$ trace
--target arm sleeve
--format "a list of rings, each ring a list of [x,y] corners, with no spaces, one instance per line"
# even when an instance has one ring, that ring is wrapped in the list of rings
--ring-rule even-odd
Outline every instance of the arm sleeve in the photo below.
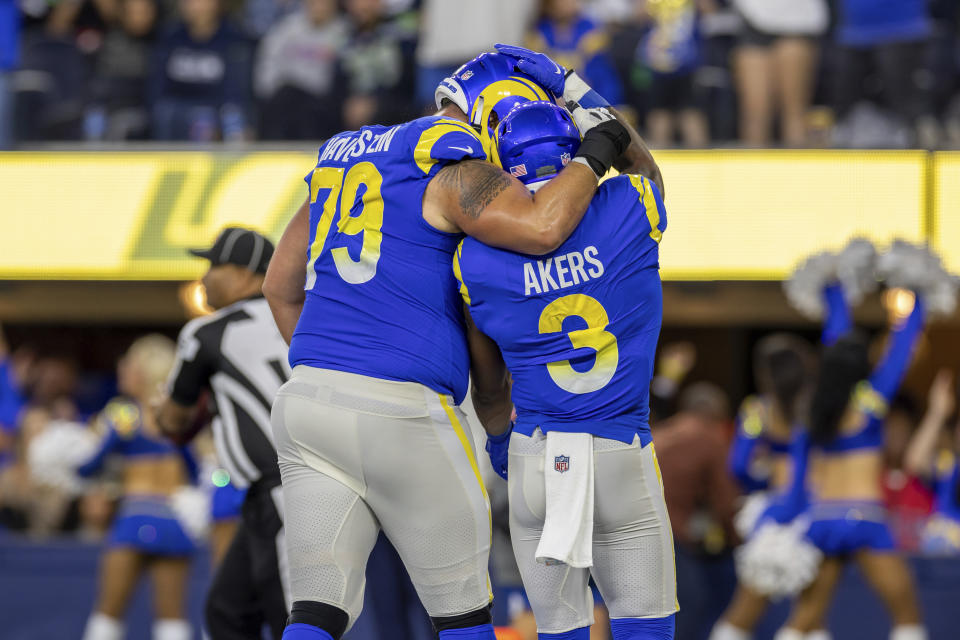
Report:
[[[790,484],[785,491],[775,498],[765,512],[765,517],[769,517],[781,524],[790,522],[802,513],[807,507],[808,499],[806,487],[806,480],[810,446],[808,433],[801,428],[792,441],[789,454],[792,465],[792,474]]]
[[[922,298],[917,293],[913,310],[905,321],[892,332],[887,350],[882,359],[873,372],[870,378],[871,386],[889,402],[896,393],[906,372],[909,367],[914,349],[923,329],[925,320],[925,310]]]
[[[110,425],[106,434],[102,440],[99,449],[89,460],[78,467],[76,471],[79,476],[86,478],[92,476],[102,468],[107,457],[112,453],[117,451],[121,443],[121,438],[115,429]]]
[[[852,314],[845,300],[842,286],[838,283],[832,283],[824,288],[823,294],[825,305],[825,314],[822,341],[824,345],[829,346],[833,344],[841,337],[853,328]]]
[[[189,407],[195,405],[201,393],[208,383],[212,370],[209,364],[200,339],[197,335],[198,326],[193,321],[184,327],[178,338],[176,358],[168,383],[168,391],[171,399],[183,406]]]

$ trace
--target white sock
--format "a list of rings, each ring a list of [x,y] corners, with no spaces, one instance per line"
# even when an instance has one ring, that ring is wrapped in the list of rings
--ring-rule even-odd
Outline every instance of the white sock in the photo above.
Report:
[[[795,629],[784,627],[777,631],[773,640],[804,640],[805,634],[802,632]]]
[[[893,628],[889,636],[890,640],[928,640],[928,635],[925,629],[922,625],[898,625]]]
[[[121,621],[99,612],[94,612],[88,619],[82,640],[122,640],[124,635],[124,626]]]
[[[808,633],[804,636],[805,640],[833,640],[830,632],[825,629],[820,629]]]
[[[708,640],[750,640],[752,636],[751,632],[739,628],[723,620],[716,623],[711,632]]]
[[[153,624],[152,640],[192,640],[193,636],[193,630],[190,624],[187,620],[179,619],[157,619]]]

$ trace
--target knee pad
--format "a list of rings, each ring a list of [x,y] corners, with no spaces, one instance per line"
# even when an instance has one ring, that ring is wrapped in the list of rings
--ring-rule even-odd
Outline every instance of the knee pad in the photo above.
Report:
[[[192,640],[193,636],[193,630],[190,624],[187,620],[179,619],[158,619],[153,623],[152,634],[153,640]]]
[[[675,614],[660,618],[625,618],[611,619],[610,623],[611,627],[613,640],[673,640],[675,632]]]
[[[83,636],[83,640],[122,640],[124,636],[124,624],[119,620],[98,612],[94,612],[89,618]]]
[[[284,640],[334,640],[339,640],[346,630],[349,622],[349,617],[346,611],[329,604],[311,601],[296,601],[292,605],[288,623],[283,635]]]
[[[928,635],[925,629],[922,625],[898,625],[891,630],[890,636],[890,640],[928,640]]]
[[[565,632],[559,633],[538,633],[538,640],[589,640],[590,636],[590,627],[584,627]]]
[[[439,634],[445,631],[461,629],[468,629],[485,625],[490,625],[492,621],[490,610],[490,605],[480,609],[460,615],[443,617],[431,617],[431,622],[436,632]]]

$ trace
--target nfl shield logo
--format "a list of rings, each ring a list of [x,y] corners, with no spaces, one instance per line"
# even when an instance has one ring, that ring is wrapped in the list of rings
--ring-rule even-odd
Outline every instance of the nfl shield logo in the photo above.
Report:
[[[555,457],[555,470],[560,473],[563,473],[569,470],[569,456],[560,455]]]
[[[570,154],[568,153],[563,153],[560,158],[561,159],[561,163],[564,167],[565,166],[570,162],[571,158]]]

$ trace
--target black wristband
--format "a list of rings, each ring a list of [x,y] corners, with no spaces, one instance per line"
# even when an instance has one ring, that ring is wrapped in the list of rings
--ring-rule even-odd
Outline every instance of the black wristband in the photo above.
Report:
[[[583,157],[599,178],[605,175],[616,159],[625,152],[630,143],[630,134],[622,124],[615,120],[609,120],[591,128],[584,137],[578,150],[577,157]]]

